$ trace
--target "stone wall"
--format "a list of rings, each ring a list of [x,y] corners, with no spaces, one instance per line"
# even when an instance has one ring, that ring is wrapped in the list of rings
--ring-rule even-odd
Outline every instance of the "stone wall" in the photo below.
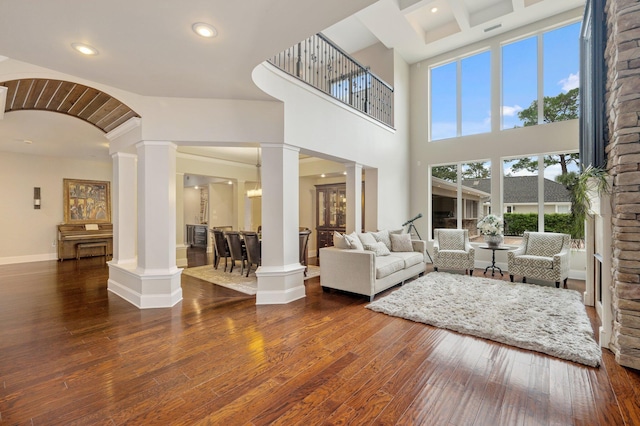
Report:
[[[614,330],[610,347],[615,353],[617,362],[624,366],[640,369],[640,118],[640,2],[636,0],[606,0],[607,42],[605,56],[607,70],[606,107],[609,130],[608,137],[608,170],[613,179],[612,205],[613,217],[612,225],[613,235],[612,260]]]

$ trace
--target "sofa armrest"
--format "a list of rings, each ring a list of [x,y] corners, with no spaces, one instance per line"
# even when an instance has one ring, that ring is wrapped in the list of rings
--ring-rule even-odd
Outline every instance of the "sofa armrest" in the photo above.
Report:
[[[513,261],[516,255],[517,256],[524,255],[525,253],[525,247],[520,247],[517,249],[513,250],[509,250],[507,253],[508,260]]]
[[[321,272],[320,276],[321,286],[336,289],[342,290],[364,295],[371,296],[375,295],[375,281],[376,277],[375,262],[375,254],[371,251],[347,249],[341,249],[333,247],[320,248],[320,268]]]
[[[427,257],[426,253],[427,247],[427,242],[423,240],[411,240],[412,242],[413,251],[422,253],[425,264],[426,263]]]
[[[570,249],[563,249],[560,253],[553,256],[553,262],[554,270],[558,271],[562,277],[567,277],[569,273],[570,267]]]

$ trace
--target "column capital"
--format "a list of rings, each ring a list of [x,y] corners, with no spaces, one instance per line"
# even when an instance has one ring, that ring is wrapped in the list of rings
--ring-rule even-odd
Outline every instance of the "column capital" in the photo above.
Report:
[[[124,152],[116,152],[112,154],[111,155],[112,159],[121,158],[130,158],[137,159],[137,155],[135,154],[128,153]]]
[[[300,148],[296,146],[284,143],[280,144],[272,143],[264,143],[259,145],[262,148],[279,148],[284,150],[288,150],[296,152],[300,152]]]
[[[144,140],[135,144],[135,147],[138,149],[144,146],[167,146],[176,150],[177,150],[177,146],[174,142],[168,141],[154,141]]]

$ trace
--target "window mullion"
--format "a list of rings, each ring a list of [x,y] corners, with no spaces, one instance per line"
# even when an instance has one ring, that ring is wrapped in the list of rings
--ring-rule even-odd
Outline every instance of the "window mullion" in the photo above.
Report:
[[[537,37],[537,83],[538,115],[538,124],[544,123],[544,54],[543,35],[539,34]]]
[[[538,232],[544,232],[544,213],[545,209],[544,184],[544,174],[545,168],[544,159],[545,155],[541,154],[538,157]]]
[[[459,58],[456,62],[456,127],[457,125],[456,133],[458,137],[462,136],[462,63]]]

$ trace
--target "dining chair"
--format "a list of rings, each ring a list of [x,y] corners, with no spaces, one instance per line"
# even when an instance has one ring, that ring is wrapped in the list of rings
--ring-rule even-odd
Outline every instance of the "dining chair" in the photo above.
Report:
[[[312,231],[308,229],[299,231],[299,246],[300,264],[305,266],[304,272],[304,276],[307,277],[308,263],[308,243],[309,237]]]
[[[217,269],[219,264],[220,258],[224,257],[225,261],[225,266],[224,270],[226,273],[227,265],[227,261],[230,256],[229,248],[223,231],[218,229],[213,228],[212,231],[214,246],[214,269]]]
[[[248,277],[251,270],[251,265],[256,265],[256,270],[261,264],[261,250],[260,241],[257,232],[247,231],[243,231],[241,234],[243,238],[246,250],[247,262],[247,271],[246,276]]]
[[[231,264],[230,273],[232,272],[237,260],[241,262],[241,270],[240,274],[242,275],[244,271],[244,264],[246,260],[246,252],[243,247],[239,231],[225,231],[224,234],[228,244],[231,260]]]

